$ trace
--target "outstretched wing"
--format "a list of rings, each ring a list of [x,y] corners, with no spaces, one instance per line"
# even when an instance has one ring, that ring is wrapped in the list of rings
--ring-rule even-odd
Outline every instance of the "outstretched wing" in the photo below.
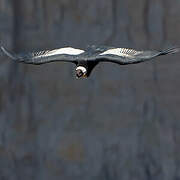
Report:
[[[83,51],[85,50],[77,49],[70,47],[63,48],[47,51],[42,51],[33,53],[23,54],[13,54],[8,51],[3,47],[1,47],[2,51],[9,57],[14,60],[18,62],[22,62],[24,63],[38,65],[52,62],[56,61],[63,62],[71,62],[76,63],[79,55],[85,52]]]
[[[133,64],[143,62],[149,60],[153,58],[161,55],[172,54],[180,51],[180,48],[173,48],[162,51],[154,51],[156,50],[148,51],[137,51],[132,49],[120,48],[112,48],[105,51],[97,56],[97,60],[100,62],[111,62],[123,65],[129,64]]]

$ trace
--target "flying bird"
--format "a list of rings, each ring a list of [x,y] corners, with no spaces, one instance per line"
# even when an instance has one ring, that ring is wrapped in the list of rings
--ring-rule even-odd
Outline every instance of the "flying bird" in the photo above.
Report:
[[[147,61],[158,56],[169,54],[172,54],[180,51],[180,48],[172,48],[165,50],[160,51],[152,50],[139,51],[132,49],[123,48],[119,48],[103,46],[99,46],[91,45],[93,46],[88,46],[85,50],[77,49],[70,47],[66,47],[52,50],[48,50],[31,53],[23,54],[15,54],[11,53],[8,51],[3,47],[1,47],[2,51],[9,57],[13,60],[19,62],[25,63],[28,64],[39,65],[47,63],[56,62],[70,62],[75,64],[76,66],[76,70],[75,68],[77,78],[81,78],[89,77],[92,71],[95,67],[95,66],[101,62],[108,62],[115,63],[120,65],[124,65],[140,63],[146,61]]]

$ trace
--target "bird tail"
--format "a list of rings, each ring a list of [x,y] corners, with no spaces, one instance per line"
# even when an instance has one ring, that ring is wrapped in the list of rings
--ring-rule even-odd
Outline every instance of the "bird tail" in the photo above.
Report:
[[[171,48],[161,51],[159,55],[173,54],[179,52],[180,52],[180,47],[175,47],[177,48]]]
[[[17,57],[8,51],[2,46],[1,45],[1,50],[9,57],[14,60],[17,60]]]

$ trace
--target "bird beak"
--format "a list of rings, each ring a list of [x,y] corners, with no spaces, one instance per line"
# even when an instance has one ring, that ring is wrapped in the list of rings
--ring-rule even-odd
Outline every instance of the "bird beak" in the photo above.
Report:
[[[84,74],[84,75],[80,77],[76,76],[76,79],[84,78],[88,78],[86,74]]]
[[[83,74],[83,78],[87,78],[87,75],[85,74]]]

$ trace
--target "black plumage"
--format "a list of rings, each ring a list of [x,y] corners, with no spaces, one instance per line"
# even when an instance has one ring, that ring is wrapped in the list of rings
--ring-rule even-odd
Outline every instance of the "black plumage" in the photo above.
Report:
[[[131,49],[123,48],[119,48],[103,46],[96,46],[92,45],[94,46],[90,46],[84,50],[72,48],[73,47],[68,47],[47,51],[42,51],[33,53],[21,54],[13,54],[8,51],[3,47],[1,47],[2,51],[8,56],[15,61],[24,63],[29,64],[39,65],[52,62],[70,62],[76,64],[76,75],[78,78],[81,77],[87,77],[89,76],[96,65],[101,62],[110,62],[122,65],[133,64],[139,63],[142,62],[147,61],[155,57],[168,54],[172,54],[180,51],[180,48],[173,48],[162,51],[151,50],[145,51],[138,51]]]

